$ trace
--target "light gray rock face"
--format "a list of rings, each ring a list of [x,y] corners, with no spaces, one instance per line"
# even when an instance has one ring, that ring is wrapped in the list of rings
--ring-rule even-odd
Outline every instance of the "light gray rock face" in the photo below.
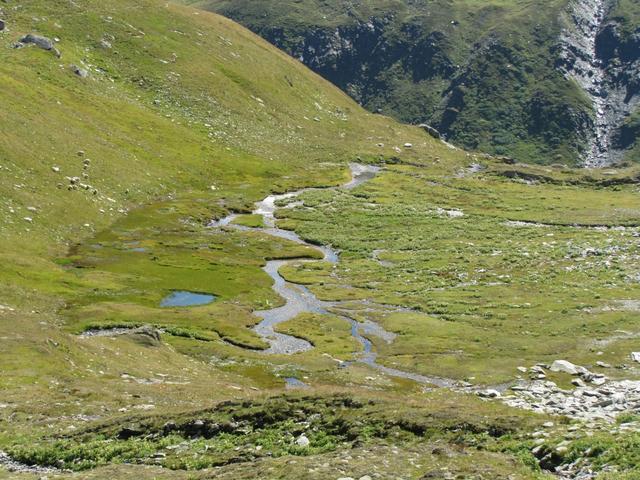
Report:
[[[573,0],[566,15],[565,24],[560,41],[560,53],[559,67],[566,77],[575,80],[591,101],[593,113],[592,123],[585,133],[586,147],[583,156],[584,165],[588,167],[601,167],[613,164],[621,160],[628,140],[624,138],[624,122],[628,117],[640,104],[640,90],[637,76],[640,69],[640,51],[632,52],[640,49],[640,38],[623,39],[616,22],[607,18],[610,9],[613,5],[612,0]]]

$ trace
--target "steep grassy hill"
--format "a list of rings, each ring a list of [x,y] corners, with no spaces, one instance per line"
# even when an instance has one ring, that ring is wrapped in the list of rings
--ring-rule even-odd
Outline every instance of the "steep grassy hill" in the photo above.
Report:
[[[625,431],[639,420],[629,413],[615,425],[597,422],[584,432],[568,418],[538,414],[479,398],[474,391],[518,376],[519,362],[547,362],[562,354],[591,366],[593,341],[601,341],[602,359],[621,367],[606,371],[612,379],[636,379],[640,372],[623,364],[637,343],[635,332],[611,333],[612,327],[633,330],[638,289],[638,169],[595,171],[534,167],[463,152],[428,136],[424,131],[366,111],[341,91],[243,27],[214,14],[155,0],[30,0],[0,3],[0,239],[0,478],[342,478],[450,478],[544,478],[556,465],[568,469],[587,450],[601,454],[586,465],[601,470],[611,464],[632,476],[637,470],[637,433]],[[259,320],[253,312],[284,304],[263,267],[272,259],[297,259],[281,271],[320,298],[351,301],[356,330],[371,320],[379,321],[398,341],[387,342],[367,332],[381,366],[361,362],[362,349],[343,313],[303,314],[277,328],[313,343],[314,349],[293,355],[265,353],[266,343],[252,328]],[[247,214],[266,194],[310,187],[328,187],[308,190],[277,215],[279,224],[294,228],[312,243],[329,242],[341,250],[339,264],[327,265],[313,247],[259,231],[207,225],[233,211],[238,225],[260,226],[261,216]],[[383,167],[377,179],[351,190],[332,188],[348,181],[350,161]],[[213,304],[164,308],[161,301],[178,290],[215,296]],[[411,374],[450,376],[457,389],[434,389],[411,379]],[[558,372],[548,378],[569,389],[571,377]],[[516,222],[545,224],[531,236]],[[406,377],[384,373],[389,366],[406,369]],[[467,217],[448,217],[447,210],[463,208]],[[491,337],[496,330],[504,334],[492,351]],[[536,261],[550,251],[549,262]]]
[[[394,150],[377,148],[375,137],[398,137],[400,142],[430,143],[418,129],[408,129],[365,112],[337,90],[258,38],[223,18],[177,6],[124,2],[87,2],[81,6],[60,2],[33,2],[2,6],[2,16],[7,26],[2,35],[2,140],[0,147],[2,178],[0,193],[4,268],[16,276],[4,278],[20,297],[19,285],[40,279],[50,284],[38,262],[39,257],[64,254],[71,242],[93,235],[148,199],[171,198],[192,190],[211,194],[210,215],[225,213],[229,208],[243,209],[270,190],[284,190],[290,185],[333,183],[345,177],[344,164],[358,156],[390,155]],[[33,46],[13,48],[20,38],[32,31],[55,39],[61,57]],[[76,67],[88,71],[86,79],[74,73]],[[39,275],[32,279],[29,266]]]
[[[471,2],[466,0],[446,1],[401,1],[350,2],[306,0],[291,2],[204,0],[188,2],[221,13],[243,24],[302,61],[341,88],[371,111],[379,111],[409,123],[431,123],[450,139],[464,147],[538,163],[597,163],[638,161],[636,122],[627,115],[637,110],[638,96],[638,34],[639,22],[636,1],[565,0],[516,2],[512,1]],[[601,134],[593,133],[599,123],[607,123]],[[608,98],[604,106],[597,106],[599,98]],[[593,86],[594,70],[599,83]],[[564,77],[566,72],[577,81]],[[601,7],[606,15],[598,16]]]

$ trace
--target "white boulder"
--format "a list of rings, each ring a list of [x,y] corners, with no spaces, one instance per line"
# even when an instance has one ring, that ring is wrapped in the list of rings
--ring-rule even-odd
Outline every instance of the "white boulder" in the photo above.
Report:
[[[550,369],[552,372],[556,372],[565,373],[572,375],[579,375],[585,371],[584,367],[577,366],[565,360],[556,360],[551,364]]]
[[[305,448],[309,446],[310,444],[310,440],[305,436],[307,435],[301,434],[296,440],[296,444],[301,447]]]

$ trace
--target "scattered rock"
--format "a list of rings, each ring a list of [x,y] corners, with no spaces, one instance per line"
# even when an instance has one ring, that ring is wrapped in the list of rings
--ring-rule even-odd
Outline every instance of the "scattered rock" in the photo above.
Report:
[[[60,172],[60,167],[56,166],[52,166],[51,168],[53,172],[58,173]]]
[[[0,19],[0,32],[5,30],[5,21],[4,21]]]
[[[580,372],[580,368],[583,368],[575,365],[565,360],[556,360],[551,364],[550,369],[553,372],[559,372],[566,373],[572,375],[578,375]]]
[[[632,361],[640,363],[640,352],[632,352],[630,355]]]
[[[586,387],[586,383],[582,380],[578,378],[574,378],[576,379],[572,379],[571,383],[575,386],[584,388]]]
[[[87,70],[72,64],[71,66],[70,64],[70,69],[78,76],[82,78],[86,78],[89,76],[89,72]]]
[[[573,418],[589,421],[612,423],[620,413],[640,410],[640,381],[623,380],[619,381],[610,381],[605,376],[595,377],[604,384],[597,389],[587,387],[584,381],[580,378],[573,379],[572,383],[578,387],[573,390],[560,389],[554,382],[537,380],[530,382],[521,381],[511,389],[515,394],[501,397],[504,403],[513,407],[526,409],[541,413],[569,416]]]
[[[452,218],[459,218],[464,216],[464,212],[458,209],[452,209],[448,210],[441,208],[437,208],[436,213],[439,215],[445,215]]]
[[[132,339],[138,343],[145,346],[161,346],[161,338],[160,331],[153,327],[148,325],[133,329],[126,332],[127,335],[131,336]]]
[[[405,143],[404,146],[405,148],[409,149],[413,147],[413,144],[409,143]]]
[[[486,390],[479,391],[478,390],[477,395],[484,398],[498,398],[502,395],[497,390],[493,389],[488,389]]]
[[[532,449],[531,452],[536,458],[540,458],[542,455],[545,449],[545,445],[541,444]]]
[[[29,473],[33,474],[52,473],[57,473],[61,472],[57,469],[52,467],[45,467],[35,466],[24,464],[14,460],[10,457],[4,452],[0,450],[0,465],[10,472],[22,473],[26,474]],[[42,479],[48,477],[39,477]]]
[[[59,58],[60,52],[56,49],[52,40],[46,37],[34,34],[27,34],[19,40],[18,44],[14,45],[17,49],[26,45],[32,44],[42,49],[49,51],[53,51]]]
[[[419,127],[421,128],[427,133],[431,136],[436,139],[440,139],[441,135],[439,131],[433,127],[427,124],[420,124]]]
[[[305,436],[307,435],[301,434],[296,440],[296,444],[301,447],[305,448],[309,447],[310,443],[309,439]]]

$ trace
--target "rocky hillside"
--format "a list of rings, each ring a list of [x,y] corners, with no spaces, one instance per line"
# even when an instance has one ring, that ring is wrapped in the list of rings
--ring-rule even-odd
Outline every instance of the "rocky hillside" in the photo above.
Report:
[[[638,76],[640,48],[640,18],[637,3],[631,0],[562,0],[526,2],[406,1],[349,2],[308,0],[293,2],[272,2],[261,0],[200,0],[194,4],[223,14],[245,25],[300,60],[345,91],[369,110],[382,112],[406,122],[431,124],[449,139],[465,147],[533,162],[585,164],[595,166],[638,160]]]

